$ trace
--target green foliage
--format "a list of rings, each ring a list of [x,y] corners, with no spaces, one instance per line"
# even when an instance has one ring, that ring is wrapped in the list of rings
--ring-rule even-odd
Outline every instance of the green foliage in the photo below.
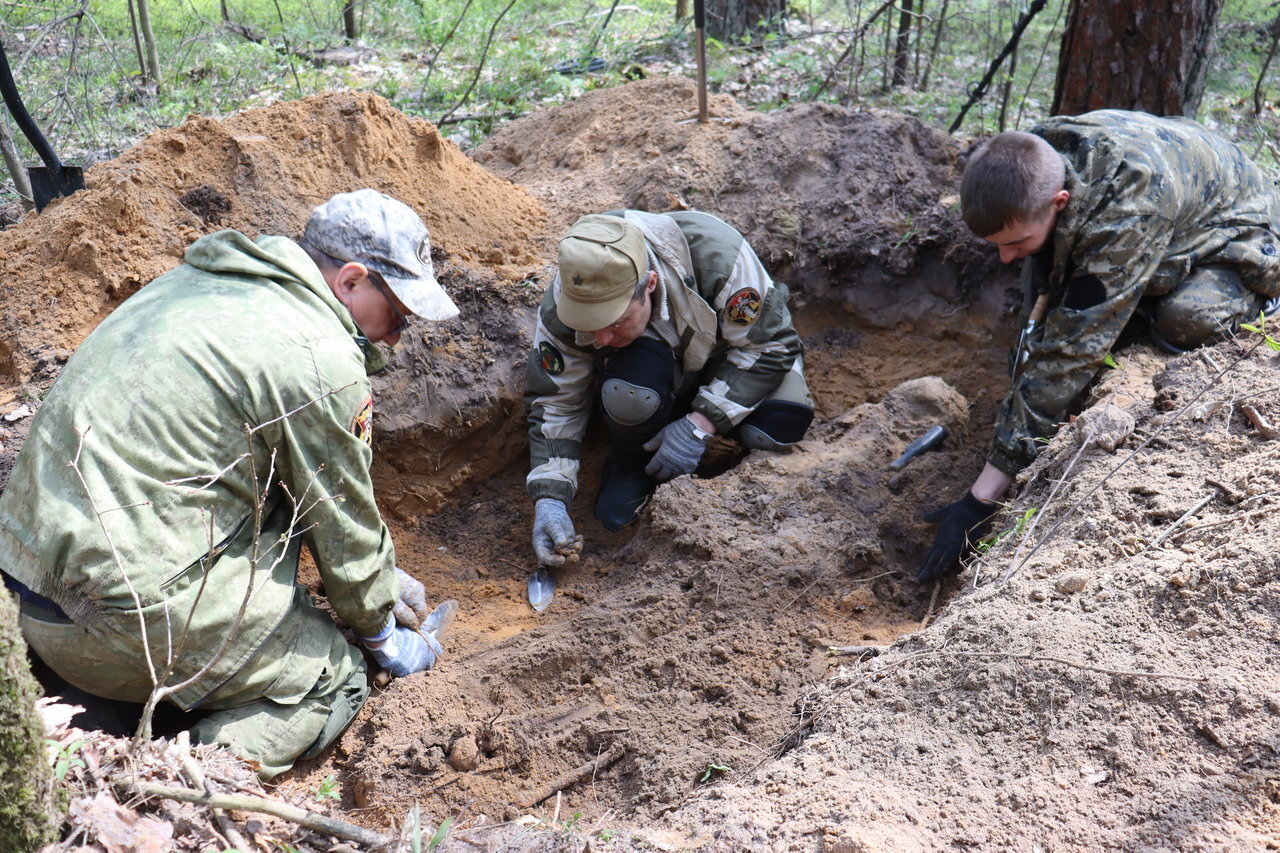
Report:
[[[705,784],[714,778],[727,773],[732,772],[732,767],[717,763],[708,763],[705,770],[698,780],[698,784]]]
[[[344,43],[340,4],[327,0],[225,0],[204,0],[149,0],[164,80],[159,92],[142,83],[126,3],[92,0],[82,17],[76,0],[0,5],[7,46],[27,103],[64,161],[83,164],[115,155],[153,128],[175,125],[192,113],[222,117],[246,108],[329,90],[356,89],[378,92],[406,113],[445,123],[442,130],[462,144],[475,144],[513,117],[645,74],[695,74],[692,20],[674,20],[670,0],[635,0],[609,11],[610,4],[564,4],[541,0],[393,0],[383,3],[359,0],[360,40]],[[956,0],[919,7],[908,36],[906,85],[892,84],[899,16],[894,9],[868,21],[884,5],[878,0],[808,0],[792,5],[782,27],[757,36],[707,43],[709,86],[763,110],[813,98],[863,109],[881,107],[905,112],[937,125],[947,126],[1007,39],[1024,6],[995,0]],[[1266,0],[1227,0],[1200,118],[1245,142],[1247,151],[1266,165],[1280,168],[1280,117],[1272,105],[1280,95],[1280,62],[1274,62],[1262,89],[1268,105],[1261,116],[1251,117],[1253,88],[1271,43],[1266,26],[1276,14]],[[1015,61],[1005,65],[984,101],[970,111],[963,130],[970,135],[1029,125],[1048,111],[1067,0],[1051,0],[1023,35]],[[28,164],[36,161],[25,140],[18,138]],[[594,57],[605,63],[599,70],[583,73]],[[567,75],[554,70],[563,63],[578,64]]]
[[[335,775],[331,774],[324,779],[313,793],[315,800],[322,801],[325,799],[341,799],[341,795]]]
[[[58,748],[57,754],[54,763],[54,776],[57,781],[62,782],[71,768],[77,768],[82,769],[86,767],[85,761],[80,757],[79,752],[85,744],[85,740],[77,740],[65,746],[59,747],[56,741],[45,741],[52,747]]]
[[[1245,324],[1240,325],[1242,329],[1262,336],[1267,347],[1275,351],[1280,351],[1280,342],[1267,331],[1267,325],[1268,317],[1260,311],[1257,323]]]
[[[1033,507],[1026,510],[1015,522],[1013,526],[1007,529],[989,534],[978,541],[974,547],[976,552],[984,555],[1006,539],[1012,537],[1016,539],[1022,535],[1030,521],[1039,510]]]
[[[427,850],[432,851],[436,850],[446,839],[453,824],[453,818],[449,817],[444,820],[437,829],[428,843]]]
[[[1118,369],[1119,365],[1111,353],[1109,352],[1104,355],[1104,365],[1113,369]]]

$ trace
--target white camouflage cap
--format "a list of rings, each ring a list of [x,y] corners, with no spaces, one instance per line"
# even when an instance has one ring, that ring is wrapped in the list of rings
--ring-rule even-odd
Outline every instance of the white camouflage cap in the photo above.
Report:
[[[439,321],[457,316],[460,312],[435,278],[431,256],[428,230],[420,217],[407,205],[374,189],[364,188],[353,192],[338,194],[313,210],[304,230],[304,239],[317,249],[338,260],[359,262],[382,276],[398,298],[413,314],[428,320]]]

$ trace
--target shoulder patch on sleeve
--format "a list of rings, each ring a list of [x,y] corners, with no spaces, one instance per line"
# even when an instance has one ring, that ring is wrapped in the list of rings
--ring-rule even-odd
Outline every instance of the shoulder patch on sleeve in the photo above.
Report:
[[[373,399],[370,395],[363,403],[353,418],[351,426],[351,432],[371,447],[372,442]]]
[[[760,294],[755,288],[748,287],[739,290],[728,299],[723,310],[725,322],[741,326],[750,326],[756,321],[760,314],[762,302]]]
[[[564,358],[558,349],[549,342],[544,340],[538,344],[540,365],[547,374],[554,376],[560,375],[565,369]]]

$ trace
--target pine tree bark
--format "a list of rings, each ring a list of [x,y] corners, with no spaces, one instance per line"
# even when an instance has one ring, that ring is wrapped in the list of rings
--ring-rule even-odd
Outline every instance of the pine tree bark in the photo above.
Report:
[[[1162,116],[1194,115],[1204,92],[1208,62],[1214,48],[1215,26],[1225,0],[1071,0],[1060,51],[1052,113],[1072,115],[1103,108],[1139,110]]]
[[[0,850],[11,851],[36,850],[53,839],[61,820],[51,768],[46,755],[43,728],[33,705],[41,693],[28,667],[25,643],[18,628],[17,608],[11,595],[0,585]]]
[[[787,10],[787,0],[706,0],[706,31],[709,36],[723,42],[733,42],[748,34],[753,35],[780,30]]]

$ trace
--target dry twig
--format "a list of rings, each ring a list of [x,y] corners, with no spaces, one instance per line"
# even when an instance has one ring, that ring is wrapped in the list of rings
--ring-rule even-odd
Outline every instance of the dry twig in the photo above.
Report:
[[[275,816],[312,830],[375,849],[385,848],[394,843],[394,838],[333,818],[278,801],[250,795],[214,794],[183,788],[176,788],[140,781],[120,782],[123,792],[147,798],[163,798],[221,809],[251,811]]]
[[[625,748],[619,744],[614,744],[604,753],[588,762],[561,775],[550,782],[527,794],[518,801],[521,808],[530,809],[566,789],[595,777],[598,770],[607,768],[625,756]]]
[[[1211,502],[1216,496],[1216,492],[1210,492],[1198,501],[1189,509],[1163,531],[1153,542],[1150,547],[1154,548],[1158,547],[1184,523]]]

